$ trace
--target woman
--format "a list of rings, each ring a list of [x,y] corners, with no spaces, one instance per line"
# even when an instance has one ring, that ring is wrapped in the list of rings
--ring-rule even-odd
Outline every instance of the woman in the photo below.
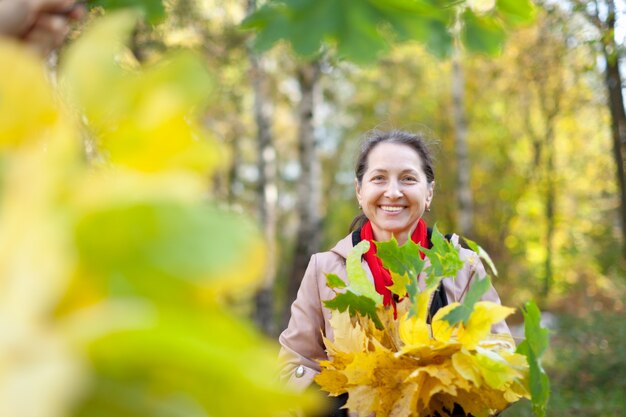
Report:
[[[357,230],[341,240],[329,251],[313,255],[304,276],[296,299],[292,306],[291,317],[287,329],[280,335],[282,370],[282,377],[296,389],[303,390],[309,386],[320,369],[318,361],[327,359],[322,337],[332,338],[332,329],[329,322],[331,312],[323,306],[323,301],[333,298],[335,293],[326,286],[325,273],[334,273],[346,280],[346,257],[351,248],[361,240],[386,241],[394,236],[400,245],[410,239],[424,247],[430,247],[428,230],[422,216],[425,211],[430,211],[435,183],[432,158],[421,136],[401,131],[381,132],[376,130],[363,144],[357,161],[355,186],[357,199],[363,213],[354,220],[352,228]],[[431,312],[450,302],[461,301],[471,279],[482,279],[487,274],[474,252],[460,248],[460,255],[465,264],[455,279],[446,278],[442,282],[444,291],[432,299],[440,305],[431,306]],[[387,305],[393,303],[391,292],[385,287],[391,284],[391,277],[375,254],[375,245],[371,244],[369,252],[363,256],[363,266]],[[495,289],[491,288],[482,299],[500,302]],[[506,323],[502,322],[494,326],[493,331],[499,333],[509,333]]]

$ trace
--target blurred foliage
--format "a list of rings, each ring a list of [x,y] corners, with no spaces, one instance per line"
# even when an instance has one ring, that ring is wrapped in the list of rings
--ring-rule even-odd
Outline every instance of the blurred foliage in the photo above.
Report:
[[[65,52],[59,72],[59,91],[49,86],[43,63],[16,44],[0,41],[0,66],[7,69],[0,81],[0,115],[0,133],[1,186],[0,215],[0,416],[83,416],[223,416],[238,415],[275,416],[297,406],[307,409],[320,401],[288,391],[275,379],[276,346],[226,309],[225,299],[253,290],[262,271],[265,249],[255,226],[244,217],[221,210],[218,203],[204,197],[205,178],[226,159],[224,150],[197,121],[198,111],[207,101],[210,79],[195,56],[177,53],[143,69],[123,47],[138,18],[135,13],[121,12],[99,20]]]
[[[166,15],[163,0],[87,0],[87,4],[90,8],[95,7],[101,7],[106,10],[113,10],[131,8],[141,11],[148,22],[152,24],[156,24],[164,20]]]
[[[284,0],[269,2],[244,21],[244,28],[258,30],[255,46],[260,50],[266,50],[280,40],[289,41],[297,53],[308,58],[319,52],[322,44],[336,46],[338,55],[358,63],[371,63],[383,52],[389,50],[391,42],[400,43],[408,41],[417,41],[425,45],[430,52],[439,57],[450,56],[453,46],[455,33],[458,23],[462,28],[461,40],[468,50],[493,55],[501,51],[506,35],[505,31],[508,27],[530,22],[534,17],[535,10],[532,2],[525,0],[474,1],[426,0],[371,0],[355,2],[339,2],[332,0]]]

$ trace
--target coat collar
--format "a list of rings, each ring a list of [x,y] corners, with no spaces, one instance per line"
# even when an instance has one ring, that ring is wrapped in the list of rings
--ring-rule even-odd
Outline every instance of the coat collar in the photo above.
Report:
[[[353,247],[352,238],[352,234],[349,234],[338,242],[331,250],[331,252],[335,253],[345,259],[347,259],[348,253]]]

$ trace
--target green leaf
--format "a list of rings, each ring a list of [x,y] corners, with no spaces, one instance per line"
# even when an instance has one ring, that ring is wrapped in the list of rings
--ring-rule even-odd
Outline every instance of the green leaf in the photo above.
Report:
[[[402,297],[408,293],[412,301],[417,293],[417,285],[412,284],[417,278],[421,272],[425,263],[420,256],[420,246],[409,239],[404,245],[399,246],[396,239],[394,238],[386,242],[375,242],[377,249],[377,256],[381,259],[383,266],[390,271],[393,279],[393,285],[389,287],[392,292]]]
[[[334,299],[324,301],[324,304],[327,308],[343,312],[347,310],[351,316],[359,315],[363,317],[369,317],[375,325],[377,329],[381,330],[385,329],[377,314],[376,307],[377,303],[369,297],[361,295],[358,295],[349,290],[344,293],[337,294]]]
[[[462,303],[447,314],[442,318],[452,326],[462,322],[466,325],[475,305],[487,291],[490,287],[491,283],[489,278],[487,277],[481,279],[474,279],[471,284],[469,289]]]
[[[88,0],[88,7],[101,7],[107,10],[115,10],[125,8],[134,8],[142,11],[148,23],[155,25],[164,20],[166,16],[164,5],[162,0]]]
[[[110,415],[140,417],[144,416],[205,415],[224,417],[236,415],[267,417],[286,414],[291,407],[318,408],[322,397],[307,395],[302,397],[282,386],[275,377],[277,370],[277,347],[261,335],[250,325],[236,319],[233,314],[214,310],[195,311],[183,305],[168,309],[158,308],[144,301],[126,300],[111,301],[80,317],[73,330],[81,345],[85,345],[94,370],[93,381],[81,396],[76,416]],[[241,401],[241,392],[245,392],[246,401]]]
[[[382,261],[384,267],[390,271],[402,276],[407,275],[412,276],[416,276],[420,274],[425,263],[420,256],[421,247],[409,239],[403,246],[399,246],[396,239],[393,238],[386,242],[375,242],[377,249],[377,255]]]
[[[348,289],[357,295],[362,295],[372,300],[377,304],[381,303],[383,298],[378,292],[376,292],[374,284],[369,279],[365,271],[362,266],[361,259],[362,255],[368,251],[370,246],[369,242],[367,240],[363,240],[353,247],[349,253],[346,262],[346,266],[349,284]]]
[[[327,280],[327,286],[330,288],[345,288],[347,285],[340,277],[335,274],[331,273],[327,273],[326,275],[325,273]]]
[[[503,47],[506,35],[501,23],[493,17],[488,15],[483,15],[479,16],[475,14],[468,8],[463,15],[463,27],[461,37],[463,44],[472,52],[483,53],[492,56],[499,54]]]
[[[377,315],[376,309],[377,305],[382,303],[383,296],[376,292],[374,284],[370,281],[361,263],[361,256],[368,251],[370,246],[368,240],[364,240],[352,248],[348,255],[346,262],[347,275],[349,283],[346,289],[345,293],[339,293],[331,300],[324,301],[324,305],[328,308],[338,310],[342,312],[348,310],[351,316],[358,314],[364,317],[369,317],[375,324],[377,328],[382,329],[383,325]],[[334,277],[331,281],[335,282]],[[331,274],[327,274],[327,278]]]
[[[242,253],[252,253],[258,234],[254,227],[244,218],[207,206],[192,205],[174,201],[148,201],[112,201],[80,213],[75,226],[74,237],[79,259],[83,269],[105,279],[112,292],[149,294],[162,300],[172,297],[190,284],[208,282],[212,284],[230,279],[235,287],[245,283],[237,281],[250,273],[238,266]],[[238,276],[226,272],[237,267]]]
[[[297,53],[306,57],[310,57],[318,52],[323,44],[335,45],[339,55],[357,63],[369,63],[374,61],[381,53],[389,49],[389,35],[395,36],[398,41],[416,40],[426,44],[429,50],[440,56],[446,56],[451,51],[452,39],[447,28],[453,14],[453,8],[422,0],[373,0],[349,2],[338,2],[334,0],[286,0],[282,1],[271,1],[243,21],[244,29],[255,29],[258,35],[254,45],[261,50],[266,49],[281,39],[289,41]]]
[[[517,26],[530,23],[536,18],[536,8],[531,0],[497,0],[496,7],[498,14],[508,26]]]
[[[423,248],[422,250],[426,255],[430,262],[430,266],[424,270],[427,274],[426,283],[428,289],[436,288],[443,277],[455,277],[464,264],[460,257],[459,250],[441,234],[435,224],[432,232],[431,239],[432,247],[429,249]]]
[[[478,254],[481,259],[485,261],[495,276],[497,277],[498,273],[494,263],[486,251],[475,242],[467,238],[462,238],[467,244],[471,250]]]
[[[516,352],[526,356],[529,366],[529,382],[533,412],[539,417],[545,417],[547,404],[549,399],[550,389],[549,379],[541,364],[541,358],[543,354],[547,349],[549,344],[549,333],[547,329],[541,327],[541,314],[539,309],[534,302],[527,302],[522,310],[524,316],[525,340],[518,346]]]

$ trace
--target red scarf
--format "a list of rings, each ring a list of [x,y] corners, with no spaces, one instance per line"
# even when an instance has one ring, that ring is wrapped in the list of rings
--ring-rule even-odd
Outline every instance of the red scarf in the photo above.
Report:
[[[376,291],[383,296],[383,302],[385,306],[393,305],[395,310],[395,302],[391,291],[387,287],[393,284],[390,272],[384,267],[381,260],[376,254],[377,248],[373,241],[374,237],[371,222],[368,220],[363,226],[361,230],[361,239],[370,241],[370,248],[363,256],[369,267],[373,275]],[[412,241],[423,247],[428,247],[427,228],[425,221],[420,218],[416,227],[411,237]],[[424,254],[420,252],[421,259],[424,259]]]

